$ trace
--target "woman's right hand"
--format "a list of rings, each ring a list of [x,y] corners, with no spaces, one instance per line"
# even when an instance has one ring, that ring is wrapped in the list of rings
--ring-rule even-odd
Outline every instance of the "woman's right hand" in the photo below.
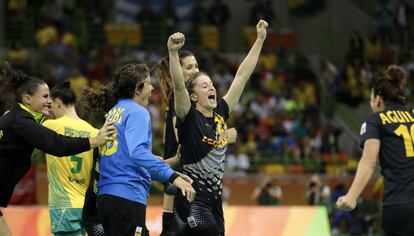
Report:
[[[90,138],[89,137],[90,147],[93,148],[100,146],[104,144],[108,141],[112,141],[115,138],[116,134],[117,131],[115,125],[114,127],[114,122],[105,122],[101,129],[96,137]]]
[[[336,208],[340,210],[346,211],[350,211],[354,209],[355,209],[356,205],[357,205],[356,198],[354,198],[348,195],[344,195],[346,196],[339,197],[336,203]]]
[[[237,135],[237,131],[234,127],[229,129],[228,129],[225,131],[226,133],[227,140],[229,144],[233,144],[236,143]]]
[[[177,51],[182,48],[185,42],[185,37],[183,33],[177,32],[170,36],[168,40],[167,45],[169,51]]]
[[[186,196],[186,199],[190,202],[192,202],[194,200],[196,192],[195,191],[191,184],[186,180],[180,176],[173,181],[173,184],[179,188],[184,196]]]

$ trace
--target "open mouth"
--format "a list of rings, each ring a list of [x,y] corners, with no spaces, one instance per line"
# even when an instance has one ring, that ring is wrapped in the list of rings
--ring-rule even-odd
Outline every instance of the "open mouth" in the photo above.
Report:
[[[215,103],[216,99],[216,96],[212,94],[213,95],[209,95],[208,98],[210,101],[214,101]]]

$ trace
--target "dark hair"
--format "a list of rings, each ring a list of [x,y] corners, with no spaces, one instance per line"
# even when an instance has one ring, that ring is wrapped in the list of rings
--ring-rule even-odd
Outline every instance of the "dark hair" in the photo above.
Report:
[[[391,65],[387,67],[384,75],[380,76],[372,85],[372,89],[374,96],[379,96],[383,99],[385,104],[396,103],[400,104],[404,104],[405,102],[403,87],[404,72],[402,68],[396,65]]]
[[[54,99],[58,98],[62,101],[64,105],[74,105],[76,102],[76,96],[74,92],[71,88],[71,84],[70,81],[64,81],[64,82],[52,88],[50,95],[52,99]]]
[[[165,57],[158,61],[158,62],[155,67],[155,72],[157,77],[159,81],[160,87],[164,99],[166,103],[173,93],[172,84],[172,79],[170,75],[169,61],[169,57]],[[186,50],[180,50],[179,53],[180,64],[182,65],[183,63],[183,59],[189,56],[193,56],[195,55],[191,52]]]
[[[203,76],[207,76],[209,75],[204,72],[197,72],[193,74],[192,74],[189,79],[185,82],[186,88],[189,94],[190,95],[194,93],[194,88],[196,79],[200,76],[205,75]]]
[[[112,81],[109,84],[101,86],[97,91],[88,87],[84,88],[82,95],[82,99],[87,101],[86,110],[89,112],[97,112],[102,111],[107,112],[115,105],[118,100],[132,98],[134,95],[135,91],[141,91],[144,85],[145,80],[149,75],[149,68],[144,64],[139,64],[131,63],[123,66],[119,68],[114,72]]]
[[[1,83],[0,92],[6,91],[6,90],[10,89],[14,90],[15,96],[15,102],[22,102],[22,96],[25,94],[34,95],[40,85],[47,84],[44,80],[36,77],[30,76],[22,72],[23,71],[13,69],[7,61],[0,62],[0,67],[2,71],[3,77]]]

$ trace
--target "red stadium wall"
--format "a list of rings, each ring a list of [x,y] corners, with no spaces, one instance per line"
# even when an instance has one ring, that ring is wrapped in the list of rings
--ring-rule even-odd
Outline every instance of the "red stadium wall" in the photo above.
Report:
[[[281,201],[281,205],[306,205],[307,203],[305,194],[309,183],[309,175],[302,174],[298,175],[288,174],[282,175],[274,175],[274,183],[280,186],[283,192],[283,198]],[[230,195],[228,201],[228,205],[256,205],[256,202],[251,197],[253,191],[261,182],[264,177],[256,177],[250,176],[248,177],[226,177],[224,181],[225,186],[230,190]],[[37,200],[38,204],[47,205],[47,195],[48,191],[46,167],[42,165],[36,165],[36,178]],[[341,182],[345,183],[346,186],[350,186],[354,176],[348,176],[346,177],[327,177],[323,178],[323,183],[328,184],[333,192],[335,185]],[[149,200],[149,205],[162,205],[162,195],[157,195],[151,194]],[[372,180],[365,189],[364,195],[369,195],[372,191],[372,187],[374,180]]]

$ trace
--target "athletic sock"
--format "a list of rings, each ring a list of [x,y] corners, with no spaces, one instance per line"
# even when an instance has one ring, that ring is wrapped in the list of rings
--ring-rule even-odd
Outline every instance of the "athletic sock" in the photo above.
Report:
[[[169,235],[168,236],[174,235],[176,234],[171,234],[175,232],[174,227],[174,214],[171,212],[163,212],[162,221],[162,226],[163,228],[162,233],[161,235],[165,236]]]

